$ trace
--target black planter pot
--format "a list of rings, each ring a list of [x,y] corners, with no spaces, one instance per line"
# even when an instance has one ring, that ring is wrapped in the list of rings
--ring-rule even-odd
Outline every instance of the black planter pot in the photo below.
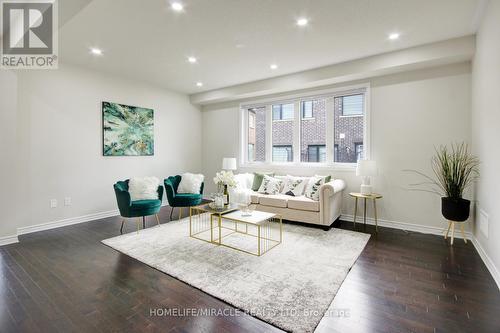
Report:
[[[452,221],[461,222],[465,221],[468,219],[470,212],[470,201],[466,199],[461,198],[457,199],[446,197],[442,197],[442,215],[447,219]]]

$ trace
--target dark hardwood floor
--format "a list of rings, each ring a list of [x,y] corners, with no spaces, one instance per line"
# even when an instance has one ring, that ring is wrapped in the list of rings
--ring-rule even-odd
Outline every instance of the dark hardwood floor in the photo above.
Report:
[[[239,332],[273,332],[279,330],[251,316],[150,316],[151,309],[175,308],[180,310],[198,308],[232,309],[229,305],[186,284],[101,244],[102,240],[119,234],[120,219],[115,217],[22,236],[19,243],[0,247],[0,332]],[[325,332],[500,332],[500,292],[472,244],[457,240],[453,247],[447,245],[441,237],[384,228],[375,236],[372,227],[360,228],[360,231],[372,233],[370,241],[339,290],[333,304],[334,308],[346,316],[325,316],[315,331]],[[166,206],[160,216],[162,223],[167,223],[170,209]],[[125,232],[132,232],[136,226],[130,222],[125,227]],[[342,222],[341,228],[352,229],[352,223]],[[155,224],[154,218],[148,218],[147,227]]]

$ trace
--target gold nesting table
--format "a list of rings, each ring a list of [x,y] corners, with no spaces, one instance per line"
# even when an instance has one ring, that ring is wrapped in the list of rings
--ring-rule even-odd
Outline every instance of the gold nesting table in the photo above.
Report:
[[[189,231],[190,237],[214,244],[218,246],[224,246],[236,250],[257,256],[261,256],[282,242],[282,220],[281,216],[273,213],[258,211],[253,211],[250,215],[246,215],[238,209],[238,205],[230,204],[221,209],[215,209],[209,204],[199,206],[190,208]]]

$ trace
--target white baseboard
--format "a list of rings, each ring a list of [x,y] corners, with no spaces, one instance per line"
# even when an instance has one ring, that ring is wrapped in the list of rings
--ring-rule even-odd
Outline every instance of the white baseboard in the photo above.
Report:
[[[393,228],[397,229],[436,235],[443,236],[443,231],[445,226],[444,222],[442,228],[431,226],[427,226],[401,222],[378,219],[378,226]],[[496,283],[498,288],[500,289],[500,272],[486,253],[471,231],[467,231],[465,232],[467,239],[471,240],[478,253],[485,264]],[[353,215],[346,215],[342,214],[340,219],[349,222],[353,222]],[[373,218],[367,218],[367,224],[374,225],[376,224]],[[464,239],[459,231],[455,230],[455,238]],[[363,223],[363,219],[362,216],[359,220],[358,217],[356,223]]]
[[[88,222],[96,220],[120,215],[119,210],[113,210],[109,211],[90,214],[82,216],[75,217],[54,221],[35,225],[23,227],[17,229],[17,235],[21,235],[41,231],[53,229],[76,224],[81,223]],[[165,202],[162,206],[163,207],[168,205]]]
[[[89,222],[95,220],[111,217],[119,215],[119,210],[113,210],[111,211],[97,213],[81,216],[64,219],[35,225],[23,227],[17,229],[17,234],[20,235],[47,230],[53,229],[57,228],[76,224],[80,223]]]
[[[378,226],[393,228],[403,230],[443,236],[443,231],[446,226],[444,222],[442,227],[428,226],[415,224],[404,222],[386,220],[382,219],[378,219]],[[350,222],[353,222],[353,215],[348,215],[342,214],[340,218],[342,220]],[[367,217],[366,222],[371,225],[375,225],[375,219]],[[455,238],[463,238],[460,230],[455,230]],[[473,235],[470,231],[466,231],[465,234],[468,239],[472,239]],[[357,223],[363,224],[363,218],[357,217],[356,222]]]
[[[0,237],[0,246],[16,243],[19,241],[17,235],[12,235],[8,236]]]
[[[494,279],[499,289],[500,289],[500,273],[499,271],[491,259],[482,247],[479,241],[474,237],[472,239],[473,244],[480,256],[483,261]]]

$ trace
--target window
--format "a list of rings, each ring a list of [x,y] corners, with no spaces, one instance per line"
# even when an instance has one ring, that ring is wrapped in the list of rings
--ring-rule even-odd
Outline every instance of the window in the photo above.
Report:
[[[326,146],[324,145],[309,145],[307,150],[308,152],[308,162],[322,162],[322,163],[326,162]]]
[[[364,130],[365,125],[364,106],[364,94],[352,95],[335,97],[334,108],[334,143],[337,150],[334,154],[334,162],[343,163],[356,163],[359,158],[358,156],[363,154]],[[346,112],[350,115],[346,118]]]
[[[250,161],[254,161],[255,159],[255,144],[251,143],[249,143],[248,146],[248,158]]]
[[[254,112],[250,112],[249,115],[249,128],[254,129],[255,127],[255,116],[256,116]]]
[[[266,148],[265,144],[266,140],[266,107],[259,107],[257,108],[252,108],[248,109],[248,135],[247,139],[248,141],[247,162],[265,162],[266,158]]]
[[[313,116],[313,101],[303,101],[302,104],[302,118],[312,118]]]
[[[294,104],[276,104],[278,105],[273,105],[273,120],[290,120],[294,118]]]
[[[326,163],[326,141],[327,105],[327,98],[320,98],[318,99],[301,103],[303,116],[300,123],[300,132],[301,162],[319,162]],[[321,146],[325,147],[323,156],[323,160],[320,159],[318,149]],[[310,115],[314,114],[314,118],[304,116],[310,111]]]
[[[364,85],[342,91],[338,89],[328,91],[324,90],[315,95],[311,94],[304,96],[287,96],[286,101],[259,101],[259,105],[251,104],[242,108],[242,122],[246,127],[240,127],[247,132],[242,136],[241,154],[242,160],[248,163],[263,162],[268,164],[277,163],[292,163],[297,166],[303,163],[316,163],[329,166],[340,164],[347,164],[354,165],[359,159],[369,157],[369,142],[365,141],[370,129],[367,125],[369,113],[367,106],[369,87]]]
[[[358,94],[356,95],[344,96],[340,99],[342,99],[342,115],[345,116],[363,116],[364,102],[363,94]]]
[[[273,146],[273,161],[276,162],[292,162],[293,160],[293,153],[292,146],[288,145],[284,145],[282,146]]]
[[[294,104],[280,104],[278,105],[273,105],[272,111],[274,116],[279,108],[281,116],[280,120],[291,120],[289,121],[272,121],[272,134],[271,136],[273,149],[272,160],[274,162],[293,162],[293,155],[294,123],[293,119],[295,106]],[[283,149],[286,148],[286,151]]]
[[[364,158],[363,149],[363,144],[361,143],[355,143],[355,150],[357,161]]]

